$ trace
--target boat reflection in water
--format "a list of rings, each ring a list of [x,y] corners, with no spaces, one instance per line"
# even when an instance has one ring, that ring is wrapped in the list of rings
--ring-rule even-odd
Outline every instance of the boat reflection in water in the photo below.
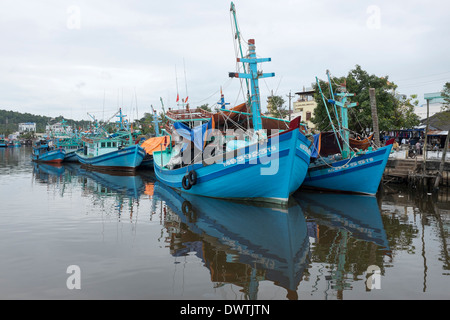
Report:
[[[61,164],[40,163],[34,162],[33,163],[33,174],[37,181],[38,181],[42,183],[50,183],[58,181],[63,175],[65,171],[65,167]]]
[[[265,205],[261,206],[242,202],[235,202],[178,193],[159,182],[155,182],[153,201],[162,200],[178,216],[183,227],[176,229],[177,221],[171,224],[171,219],[166,216],[165,223],[167,228],[172,234],[170,238],[172,256],[185,255],[190,251],[194,251],[204,262],[206,267],[210,270],[211,280],[219,286],[225,283],[231,283],[241,287],[247,299],[257,299],[259,281],[270,280],[276,285],[287,289],[287,299],[297,299],[297,289],[308,263],[309,242],[305,220],[300,206],[294,201],[286,208]],[[191,233],[185,231],[187,228]]]
[[[141,176],[131,172],[107,171],[97,171],[90,168],[88,170],[83,166],[79,166],[77,174],[83,177],[88,178],[96,184],[93,185],[88,183],[86,184],[90,189],[99,193],[105,193],[105,192],[121,194],[132,198],[139,199],[140,195],[143,193],[145,186],[144,182]]]
[[[311,262],[327,267],[321,268],[326,274],[318,274],[316,282],[324,280],[329,283],[325,286],[327,290],[332,289],[336,290],[338,300],[343,298],[343,291],[352,287],[352,282],[361,280],[369,267],[374,265],[379,267],[384,275],[384,256],[390,257],[391,253],[381,214],[376,197],[372,196],[347,194],[310,192],[303,191],[294,194],[294,198],[299,201],[308,222],[308,234],[312,240],[311,249]],[[318,288],[317,282],[313,288]]]

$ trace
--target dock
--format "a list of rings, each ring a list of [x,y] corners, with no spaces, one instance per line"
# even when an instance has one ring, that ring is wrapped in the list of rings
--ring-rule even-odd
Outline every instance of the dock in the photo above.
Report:
[[[436,179],[439,169],[440,161],[436,159],[428,159],[426,163],[426,171],[423,170],[423,159],[421,155],[414,159],[408,159],[390,158],[386,166],[383,177],[383,182],[399,182],[416,184],[419,183],[426,185],[432,185]],[[444,167],[443,175],[439,185],[450,186],[450,162],[446,161]]]

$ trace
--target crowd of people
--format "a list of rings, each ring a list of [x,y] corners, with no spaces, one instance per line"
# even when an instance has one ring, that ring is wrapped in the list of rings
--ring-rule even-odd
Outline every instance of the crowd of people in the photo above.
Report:
[[[422,139],[418,139],[414,145],[412,145],[410,140],[405,138],[400,139],[402,140],[396,139],[394,140],[393,145],[393,149],[397,151],[402,147],[400,146],[406,146],[409,148],[412,146],[415,148],[416,152],[417,155],[421,155],[423,154],[424,140]],[[430,146],[431,146],[431,150],[435,151],[439,151],[439,143],[438,144],[437,142],[429,144],[427,150],[430,150]]]

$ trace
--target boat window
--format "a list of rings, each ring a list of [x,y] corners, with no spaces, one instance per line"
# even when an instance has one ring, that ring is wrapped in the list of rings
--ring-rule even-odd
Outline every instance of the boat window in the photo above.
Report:
[[[101,147],[104,148],[105,148],[106,145],[105,142],[101,142]]]
[[[113,146],[113,147],[117,147],[116,142],[112,142]]]
[[[107,142],[107,147],[111,147],[111,142]]]

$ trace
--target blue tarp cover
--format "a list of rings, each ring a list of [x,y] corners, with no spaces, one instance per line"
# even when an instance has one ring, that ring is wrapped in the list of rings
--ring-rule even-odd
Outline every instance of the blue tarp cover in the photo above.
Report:
[[[188,140],[193,142],[196,148],[203,150],[204,145],[208,130],[212,129],[212,120],[209,120],[208,122],[194,128],[190,128],[186,125],[181,122],[174,122],[173,125],[179,135]]]

